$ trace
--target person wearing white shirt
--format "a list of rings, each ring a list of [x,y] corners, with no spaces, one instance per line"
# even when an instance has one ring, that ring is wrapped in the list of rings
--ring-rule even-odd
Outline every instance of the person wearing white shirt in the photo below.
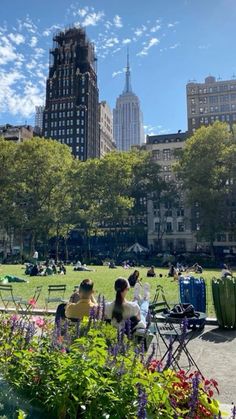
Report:
[[[126,300],[126,296],[129,289],[130,288],[128,280],[120,277],[115,282],[114,289],[115,287],[116,294],[115,301],[105,304],[105,319],[110,320],[112,325],[119,329],[123,328],[126,320],[130,319],[136,329],[141,328],[145,328],[146,324],[144,320],[141,320],[141,314],[139,304],[135,301],[133,302]]]

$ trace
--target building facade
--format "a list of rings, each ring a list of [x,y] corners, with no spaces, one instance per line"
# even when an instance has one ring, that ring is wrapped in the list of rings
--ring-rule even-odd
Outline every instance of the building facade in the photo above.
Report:
[[[36,106],[35,109],[35,125],[34,130],[36,134],[42,134],[43,126],[43,118],[44,106]]]
[[[215,79],[215,77],[210,76],[206,78],[204,83],[189,82],[186,87],[187,101],[187,107],[188,129],[190,133],[192,133],[201,126],[207,126],[217,121],[228,123],[230,126],[236,122],[236,79],[228,80],[224,81]]]
[[[118,150],[123,151],[129,151],[133,145],[141,145],[144,141],[143,119],[141,110],[140,101],[138,97],[133,93],[131,86],[131,79],[129,62],[129,58],[127,55],[127,65],[126,72],[125,87],[123,93],[117,98],[116,102],[116,106],[113,112],[113,130],[115,142]]]
[[[21,142],[27,139],[31,139],[34,135],[33,127],[28,125],[24,125],[14,126],[7,124],[5,125],[0,126],[0,137],[2,137],[6,140],[8,140],[16,142]]]
[[[184,195],[178,187],[178,182],[173,171],[173,165],[176,161],[177,153],[184,147],[188,134],[179,132],[165,135],[155,135],[147,136],[147,140],[144,148],[152,154],[153,158],[160,166],[163,179],[167,182],[172,182],[176,183],[175,196],[160,203],[158,200],[148,200],[148,243],[150,247],[157,251],[174,252],[183,252],[195,250],[196,246],[195,234],[192,230],[191,213],[190,209],[186,205]]]
[[[84,29],[80,28],[71,28],[58,32],[53,39],[53,47],[50,51],[50,56],[49,75],[47,80],[46,93],[46,101],[43,119],[43,136],[47,138],[52,138],[59,141],[64,144],[68,145],[76,158],[82,160],[99,157],[99,146],[98,93],[96,67],[96,59],[93,44],[88,40]]]
[[[100,145],[100,157],[104,156],[108,153],[116,149],[116,148],[113,136],[113,117],[112,112],[106,101],[103,101],[99,103],[99,123]]]

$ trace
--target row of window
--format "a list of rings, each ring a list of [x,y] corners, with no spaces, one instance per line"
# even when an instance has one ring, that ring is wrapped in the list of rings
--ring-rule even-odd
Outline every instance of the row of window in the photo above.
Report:
[[[71,102],[56,103],[52,103],[52,111],[55,110],[59,110],[72,109],[74,108],[74,104],[73,101],[69,101]]]
[[[171,222],[166,222],[165,225],[165,232],[168,233],[172,233],[174,231],[173,228],[173,223]],[[177,231],[180,232],[184,232],[185,230],[185,226],[183,222],[178,222],[177,225]],[[156,232],[160,232],[162,227],[159,222],[155,222],[155,227],[154,227]]]
[[[184,215],[184,209],[182,208],[178,209],[177,208],[176,215],[178,217],[183,217]],[[168,215],[168,217],[172,217],[174,212],[172,209],[167,209],[167,212],[166,210],[164,214],[167,218]],[[154,216],[156,216],[161,217],[161,213],[160,209],[158,209],[154,207],[154,211],[153,212]]]
[[[224,112],[235,111],[236,109],[236,104],[222,104],[224,105],[216,106],[205,107],[201,107],[200,106],[199,111],[200,112],[196,111],[196,108],[191,108],[191,113],[192,115],[200,113],[201,114],[205,114],[219,112]]]
[[[70,111],[64,112],[66,111],[60,112],[54,112],[50,113],[51,119],[62,118],[69,117],[73,117],[74,115],[74,110]],[[78,116],[84,117],[85,113],[85,111],[83,110],[77,110],[76,113],[77,117]],[[49,119],[48,118],[48,114],[46,112],[45,114],[45,120]]]
[[[188,91],[189,94],[195,94],[200,93],[198,94],[214,93],[221,92],[225,91],[236,90],[236,84],[220,84],[216,86],[204,87],[197,87],[199,86],[189,88]]]
[[[53,128],[69,126],[74,126],[74,122],[75,121],[67,119],[69,120],[53,121],[49,122],[51,123],[45,122],[45,128]],[[81,120],[77,119],[76,123],[77,127],[79,125],[84,126],[84,120]],[[82,129],[81,127],[81,132],[83,133]]]
[[[202,124],[207,124],[215,122],[213,121],[230,122],[231,116],[232,115],[215,115],[217,116],[205,117],[201,117],[199,121],[201,125]],[[195,126],[196,124],[196,119],[194,118],[192,118],[192,125]],[[232,116],[232,120],[235,121],[236,121],[236,114],[233,114]]]

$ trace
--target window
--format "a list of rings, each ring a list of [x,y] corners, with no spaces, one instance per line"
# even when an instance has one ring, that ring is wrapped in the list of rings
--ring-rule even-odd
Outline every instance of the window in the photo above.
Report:
[[[184,232],[185,230],[184,223],[182,222],[178,222],[178,232]]]
[[[218,96],[210,96],[209,98],[209,102],[210,104],[214,104],[218,103]]]
[[[226,112],[230,111],[230,105],[228,104],[224,104],[220,106],[220,111],[222,112]]]
[[[160,151],[158,150],[154,150],[153,149],[152,154],[154,160],[158,160],[160,157]]]
[[[184,209],[183,208],[179,208],[177,211],[177,216],[179,217],[183,217],[184,215]]]
[[[164,149],[163,152],[163,160],[170,160],[171,156],[171,150],[169,149]]]
[[[166,232],[169,233],[173,232],[172,223],[173,222],[167,222],[166,225]]]

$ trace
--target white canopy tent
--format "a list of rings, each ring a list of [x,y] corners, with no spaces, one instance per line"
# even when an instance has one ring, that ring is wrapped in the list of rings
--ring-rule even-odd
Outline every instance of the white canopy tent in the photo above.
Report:
[[[149,251],[148,248],[145,247],[141,245],[137,242],[133,244],[133,245],[126,249],[125,250],[126,253],[132,253],[130,252],[139,253],[144,253]]]

